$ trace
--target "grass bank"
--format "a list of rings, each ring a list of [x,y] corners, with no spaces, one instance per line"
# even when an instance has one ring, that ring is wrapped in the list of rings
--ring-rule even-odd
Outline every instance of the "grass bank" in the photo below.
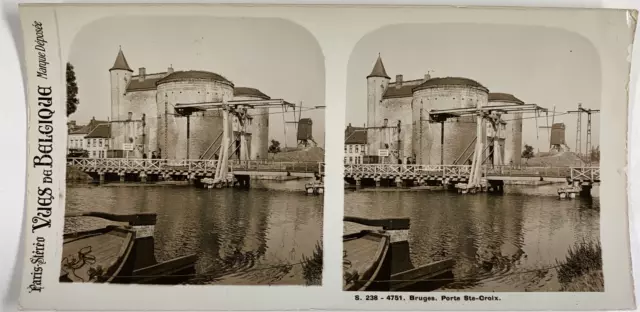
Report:
[[[558,261],[558,279],[562,286],[562,291],[579,292],[600,292],[604,291],[604,281],[602,269],[602,252],[600,243],[582,241],[571,247],[567,256],[563,261]]]
[[[309,258],[303,255],[302,259],[302,263],[303,275],[307,285],[321,285],[322,281],[323,265],[323,247],[321,242],[318,242],[313,253]]]

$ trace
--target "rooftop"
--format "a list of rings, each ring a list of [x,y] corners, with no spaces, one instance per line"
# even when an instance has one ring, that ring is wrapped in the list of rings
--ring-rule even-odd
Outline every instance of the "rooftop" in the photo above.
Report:
[[[104,124],[109,124],[109,122],[108,121],[104,121],[92,119],[87,125],[81,126],[69,132],[69,134],[84,134],[84,135],[88,134],[93,130],[99,125]]]
[[[120,49],[117,56],[115,61],[114,64],[110,70],[125,70],[133,72],[133,71],[129,66],[127,61],[121,49]]]
[[[506,93],[489,93],[488,97],[488,101],[491,102],[504,102],[524,105],[525,103],[521,100],[514,96],[514,95]]]
[[[111,136],[111,129],[110,124],[100,124],[92,130],[85,138],[110,138]]]
[[[265,94],[259,90],[254,88],[244,87],[235,87],[234,90],[234,96],[243,96],[258,97],[266,100],[270,100],[270,97]]]
[[[379,55],[377,60],[373,67],[372,71],[367,77],[367,78],[374,77],[381,77],[385,78],[390,79],[390,78],[386,72],[385,68],[380,55]]]
[[[140,82],[139,75],[132,77],[126,89],[127,92],[135,91],[156,90],[157,88],[157,82],[168,75],[165,71],[164,73],[161,73],[146,75],[143,81]]]
[[[233,86],[233,83],[221,75],[211,72],[205,71],[201,71],[191,70],[189,71],[176,71],[157,81],[157,85],[164,83],[186,80],[197,80],[216,81],[225,83]]]
[[[354,127],[349,124],[345,130],[345,144],[367,144],[367,135],[366,128],[362,127]]]
[[[426,81],[415,88],[414,91],[429,88],[445,86],[460,86],[477,88],[488,92],[488,89],[478,82],[472,79],[460,77],[441,77],[437,78],[432,78]]]
[[[398,82],[390,83],[385,92],[382,98],[390,98],[411,97],[413,94],[413,89],[425,80],[423,79],[417,79],[415,80],[403,81],[401,87],[396,87]]]

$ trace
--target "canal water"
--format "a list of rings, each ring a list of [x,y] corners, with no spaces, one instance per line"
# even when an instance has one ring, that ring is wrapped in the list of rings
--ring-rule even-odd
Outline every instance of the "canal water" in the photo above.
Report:
[[[291,284],[302,285],[319,283],[312,277],[306,275],[302,265],[304,258],[311,258],[317,245],[321,243],[323,216],[323,196],[308,196],[304,192],[304,182],[298,181],[277,182],[261,181],[262,186],[272,184],[273,188],[243,190],[230,188],[220,189],[200,189],[190,186],[184,186],[127,184],[123,185],[117,183],[100,186],[90,185],[67,185],[66,212],[97,211],[113,213],[127,213],[156,212],[158,217],[155,229],[155,255],[159,262],[194,253],[198,254],[197,275],[188,284],[237,284],[258,285]],[[102,227],[111,223],[95,218],[66,218],[64,233]]]
[[[345,215],[374,218],[379,217],[408,217],[412,220],[409,235],[412,263],[417,266],[448,258],[456,260],[453,280],[440,290],[449,291],[559,291],[561,286],[558,281],[556,270],[550,268],[558,265],[556,261],[564,260],[574,243],[586,242],[599,242],[599,213],[600,207],[597,187],[592,190],[593,199],[558,200],[557,190],[561,185],[556,184],[533,187],[506,185],[504,195],[483,194],[465,195],[442,191],[395,191],[391,189],[375,191],[365,189],[360,191],[347,190],[345,196]],[[351,233],[361,230],[362,226],[345,223],[344,233]]]

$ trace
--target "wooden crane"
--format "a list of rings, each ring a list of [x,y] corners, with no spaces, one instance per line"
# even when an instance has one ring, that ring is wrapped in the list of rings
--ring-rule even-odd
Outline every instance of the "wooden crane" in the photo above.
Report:
[[[248,151],[247,137],[246,137],[248,121],[252,118],[249,113],[249,109],[269,107],[270,108],[280,107],[284,108],[289,107],[295,107],[295,105],[280,99],[274,99],[270,100],[236,100],[217,102],[179,103],[175,105],[176,113],[185,116],[190,116],[193,112],[218,110],[222,111],[222,117],[223,131],[221,137],[220,153],[216,167],[213,184],[218,184],[224,182],[228,182],[227,178],[229,171],[229,158],[239,148],[244,151]],[[240,146],[235,149],[233,153],[229,152],[231,145],[231,126],[234,118],[238,125],[238,130],[240,138]],[[245,157],[241,160],[248,160],[248,153],[244,153]]]
[[[463,185],[463,193],[470,192],[474,193],[481,187],[482,167],[483,160],[482,156],[486,139],[482,132],[486,127],[486,121],[490,122],[493,130],[492,140],[492,144],[500,133],[500,124],[502,124],[501,115],[508,113],[532,111],[536,112],[542,111],[546,112],[547,110],[535,104],[527,104],[523,105],[508,105],[480,106],[476,107],[438,110],[430,110],[429,113],[431,120],[442,123],[449,118],[458,118],[464,116],[476,116],[477,131],[473,156],[468,184]],[[441,138],[441,144],[444,144],[444,135]],[[500,161],[500,153],[494,153],[498,155],[498,161]]]

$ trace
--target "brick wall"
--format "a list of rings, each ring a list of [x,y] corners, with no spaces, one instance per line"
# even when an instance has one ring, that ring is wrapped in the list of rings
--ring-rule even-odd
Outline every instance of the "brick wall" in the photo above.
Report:
[[[507,165],[513,164],[514,165],[521,165],[521,154],[523,149],[522,134],[522,121],[523,113],[514,113],[502,115],[502,119],[508,121],[505,127],[504,154],[504,164]],[[489,105],[515,105],[511,102],[492,101]]]
[[[391,80],[383,77],[371,77],[367,79],[367,127],[374,127],[381,126],[384,118],[380,118],[380,108],[382,97]],[[379,148],[379,139],[373,131],[367,131],[368,141],[368,151],[370,155],[377,155]]]
[[[111,70],[110,73],[111,104],[111,120],[120,120],[123,115],[126,116],[127,106],[128,108],[128,102],[125,98],[126,87],[132,76],[132,72],[124,70]]]
[[[478,88],[461,86],[443,86],[414,91],[413,112],[414,135],[413,142],[413,150],[417,157],[417,164],[441,164],[441,125],[437,123],[431,123],[427,121],[420,121],[420,109],[422,109],[422,119],[426,120],[430,117],[427,112],[431,109],[446,109],[475,107],[479,104],[485,107],[488,103],[488,92]],[[475,138],[477,132],[476,117],[461,117],[456,119],[451,119],[444,124],[444,164],[452,164],[464,151]],[[482,136],[486,136],[486,128],[481,129]],[[471,146],[463,158],[473,150],[474,146]]]
[[[380,120],[388,119],[389,126],[397,127],[398,121],[400,121],[400,127],[401,131],[398,134],[401,141],[401,149],[399,157],[405,162],[408,157],[412,157],[413,152],[412,143],[412,134],[413,130],[412,121],[412,97],[406,97],[402,98],[394,98],[384,99],[379,110],[380,114]]]
[[[158,140],[158,147],[162,152],[162,157],[170,159],[187,159],[187,118],[175,115],[174,106],[179,103],[214,102],[233,99],[233,87],[222,82],[186,80],[159,84],[158,89],[158,119]],[[196,159],[206,150],[222,131],[222,116],[221,111],[206,111],[192,114],[190,118],[189,158]]]
[[[253,117],[251,123],[248,127],[248,130],[251,134],[249,141],[249,158],[252,160],[257,160],[268,159],[269,133],[269,108],[256,108],[248,111],[249,115]],[[263,99],[258,97],[244,96],[239,96],[232,98],[235,100],[258,100]]]
[[[149,151],[146,147],[146,132],[150,129],[143,128],[143,124],[142,120],[133,120],[129,121],[111,121],[111,143],[110,150],[123,150],[123,143],[130,143],[134,144],[134,150],[129,152],[129,158],[142,158],[144,153],[150,155]]]
[[[145,153],[150,154],[148,151],[152,151],[157,149],[157,94],[156,90],[149,90],[145,91],[140,91],[128,92],[125,97],[125,100],[128,104],[119,120],[126,120],[128,117],[128,112],[132,112],[132,119],[137,120],[141,120],[144,114],[145,122],[145,127],[144,131],[145,135]]]

